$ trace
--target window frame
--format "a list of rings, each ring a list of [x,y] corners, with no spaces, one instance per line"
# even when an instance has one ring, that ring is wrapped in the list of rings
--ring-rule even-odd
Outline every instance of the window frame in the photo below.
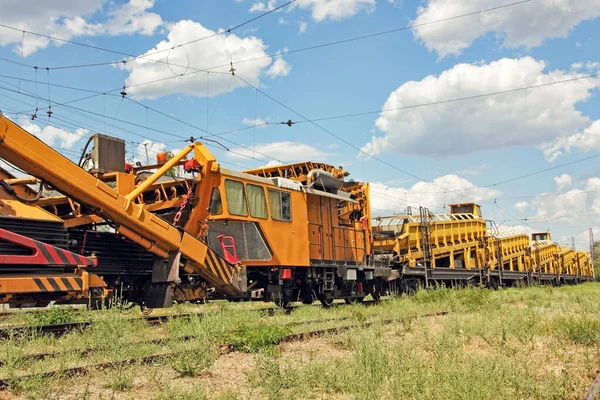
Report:
[[[265,193],[264,186],[261,186],[256,184],[250,183],[246,183],[246,189],[245,187],[246,193],[247,206],[250,217],[259,219],[263,219],[265,220],[269,218],[270,212],[268,205],[267,196]],[[264,204],[266,212],[266,215],[263,217],[253,215],[253,211],[251,205],[250,207],[250,203],[248,195],[248,186],[250,186],[261,189],[263,197]]]
[[[238,180],[230,179],[225,179],[224,182],[225,191],[225,195],[227,202],[227,210],[229,215],[244,217],[248,217],[249,213],[249,211],[247,201],[246,191],[245,187],[244,182]],[[232,182],[237,184],[241,184],[242,190],[243,203],[245,207],[245,214],[241,214],[233,213],[231,211],[229,198],[228,193],[227,184],[228,182]]]
[[[282,194],[286,194],[289,198],[289,219],[280,219],[275,217],[272,210],[270,210],[271,219],[275,221],[286,222],[292,222],[293,220],[291,192],[269,188],[267,188],[267,196],[269,196],[271,192],[276,193],[280,195],[280,211],[283,217],[283,202],[281,196]],[[271,204],[269,199],[269,209],[271,208]]]
[[[219,186],[214,186],[211,192],[211,195],[209,205],[209,215],[222,215],[224,209],[223,204],[222,197],[220,193],[220,190]],[[219,197],[220,208],[220,212],[218,213],[213,213],[213,197],[216,189],[217,192]]]

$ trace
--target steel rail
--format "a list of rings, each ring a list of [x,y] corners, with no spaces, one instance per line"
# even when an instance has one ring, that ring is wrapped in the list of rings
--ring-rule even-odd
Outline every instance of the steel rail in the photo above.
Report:
[[[137,364],[148,364],[159,361],[167,357],[172,357],[183,354],[185,352],[168,352],[164,353],[115,361],[106,362],[34,374],[25,375],[13,378],[6,378],[0,379],[0,390],[8,389],[13,384],[21,380],[33,378],[43,379],[46,378],[58,377],[67,378],[75,376],[88,374],[91,370],[98,369],[104,369],[117,366],[121,366]],[[419,315],[376,321],[330,328],[286,335],[279,339],[277,344],[299,341],[335,333],[339,333],[347,331],[351,329],[368,327],[377,323],[386,325],[403,320],[411,320],[430,317],[447,315],[449,312],[443,311]],[[232,345],[226,344],[219,347],[220,354],[225,354],[230,353],[236,350]],[[167,339],[158,339],[154,341],[158,344]],[[195,336],[184,336],[180,338],[192,339]],[[306,321],[306,323],[313,323],[316,321]]]

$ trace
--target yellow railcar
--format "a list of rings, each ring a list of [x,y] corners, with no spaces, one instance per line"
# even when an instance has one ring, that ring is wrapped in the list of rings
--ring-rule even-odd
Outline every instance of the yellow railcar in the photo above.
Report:
[[[373,225],[375,260],[393,267],[393,278],[400,282],[392,282],[391,287],[401,291],[410,291],[420,284],[427,285],[432,281],[453,284],[471,282],[490,287],[535,283],[556,284],[591,279],[592,275],[589,258],[568,248],[561,248],[551,240],[549,233],[534,233],[530,241],[529,235],[516,232],[497,232],[494,225],[483,220],[480,206],[474,203],[450,205],[450,214],[438,215],[429,213],[427,209],[421,208],[418,216],[409,214],[374,218]]]

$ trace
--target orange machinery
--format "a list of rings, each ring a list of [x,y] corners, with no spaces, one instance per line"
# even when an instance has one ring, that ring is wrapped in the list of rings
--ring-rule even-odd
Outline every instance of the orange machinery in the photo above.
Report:
[[[0,117],[0,157],[29,173],[65,196],[62,200],[40,200],[40,204],[64,218],[71,233],[84,243],[95,235],[105,237],[79,250],[84,254],[91,251],[98,255],[99,263],[119,250],[109,245],[116,240],[123,240],[153,257],[145,263],[147,267],[130,292],[136,294],[131,299],[152,307],[169,305],[172,300],[198,300],[213,294],[230,298],[257,298],[285,303],[299,299],[311,303],[314,295],[326,305],[336,298],[344,298],[350,301],[360,300],[370,293],[378,297],[390,269],[374,267],[370,261],[371,231],[369,220],[368,184],[342,180],[348,174],[340,169],[333,172],[331,166],[306,163],[287,166],[299,173],[288,178],[272,171],[270,178],[260,174],[266,170],[243,173],[223,169],[201,143],[190,144],[143,180],[133,171],[85,171],[6,118]],[[167,173],[174,167],[181,164],[193,178],[182,180],[167,177]],[[98,269],[98,273],[111,288],[117,284],[110,269]],[[100,223],[110,224],[114,232],[89,231],[90,227]],[[184,194],[164,187],[164,179],[176,181],[165,185],[171,188],[182,185],[187,189]],[[57,210],[68,201],[73,212],[61,213]],[[124,269],[120,277],[134,272]],[[162,206],[170,201],[170,207]]]

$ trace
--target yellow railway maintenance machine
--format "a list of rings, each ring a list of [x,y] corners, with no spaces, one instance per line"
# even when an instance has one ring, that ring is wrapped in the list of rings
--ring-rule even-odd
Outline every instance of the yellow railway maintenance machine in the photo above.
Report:
[[[586,252],[575,252],[567,247],[559,248],[550,238],[550,233],[533,233],[531,242],[527,235],[516,232],[498,232],[494,225],[483,220],[480,206],[474,203],[450,205],[451,214],[432,214],[425,208],[419,208],[419,215],[412,215],[409,208],[407,215],[374,218],[374,258],[377,263],[391,266],[393,270],[389,287],[392,292],[412,292],[420,285],[427,286],[433,282],[461,286],[470,282],[494,288],[501,286],[526,285],[534,282],[548,284],[576,283],[592,279],[593,273],[589,257]]]
[[[486,250],[485,245],[487,236],[486,223],[481,217],[480,207],[475,204],[450,205],[451,210],[450,214],[431,214],[427,208],[419,207],[419,215],[412,215],[410,207],[406,215],[400,215],[374,218],[374,257],[376,261],[392,266],[397,282],[391,283],[390,290],[401,292],[412,292],[420,285],[426,286],[434,282],[452,284],[461,284],[465,282],[484,279]]]
[[[35,207],[64,222],[74,249],[82,255],[94,254],[99,261],[94,271],[110,291],[123,286],[126,299],[152,307],[169,306],[173,300],[190,301],[213,297],[272,300],[282,304],[299,299],[308,304],[315,299],[329,305],[335,298],[344,298],[347,302],[360,301],[369,293],[378,298],[390,274],[390,268],[375,267],[370,256],[372,243],[369,208],[369,184],[343,180],[348,172],[325,164],[301,163],[240,173],[222,168],[202,143],[190,144],[152,172],[124,166],[124,143],[99,135],[94,150],[98,164],[90,171],[86,171],[4,117],[0,117],[0,157],[25,171],[64,196],[56,199],[35,199],[45,208]],[[181,165],[193,178],[178,179],[168,174]],[[113,229],[107,232],[93,229],[97,224],[106,224]],[[13,187],[4,179],[9,190]]]

